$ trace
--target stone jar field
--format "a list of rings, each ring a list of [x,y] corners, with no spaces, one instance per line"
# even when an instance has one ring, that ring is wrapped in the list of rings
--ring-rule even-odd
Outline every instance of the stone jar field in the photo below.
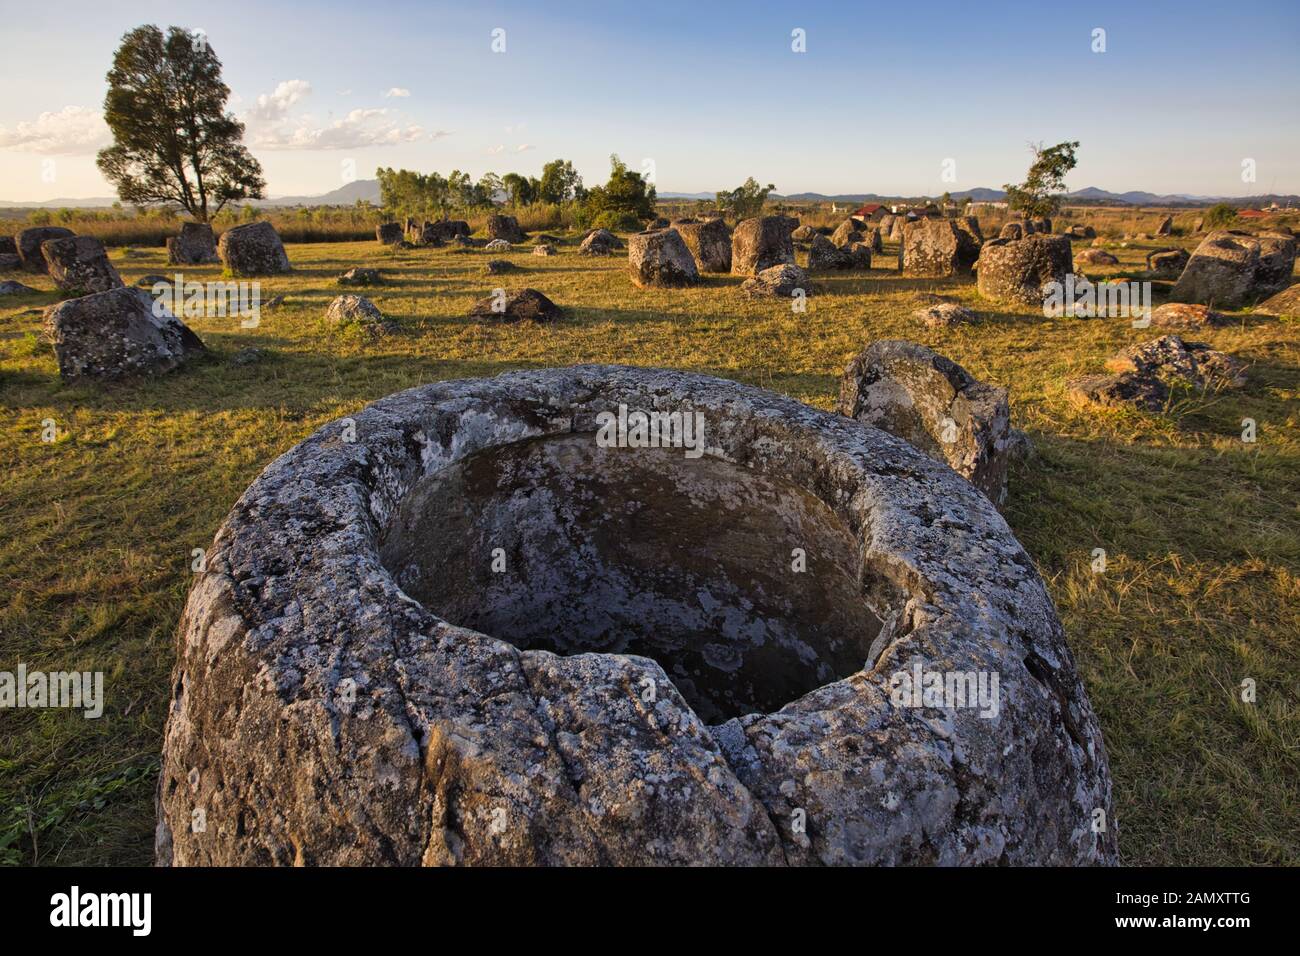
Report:
[[[1300,329],[1295,318],[1227,311],[1227,321],[1183,334],[1246,363],[1246,385],[1230,391],[1176,393],[1159,411],[1077,405],[1065,383],[1103,368],[1114,355],[1160,334],[1120,318],[1046,318],[1036,308],[1007,308],[980,297],[972,277],[904,278],[895,271],[897,242],[887,242],[869,270],[811,273],[814,290],[800,313],[785,299],[750,299],[739,292],[745,276],[705,271],[683,288],[633,285],[625,252],[581,256],[576,236],[561,236],[552,256],[464,247],[391,249],[375,241],[285,246],[293,271],[260,279],[261,321],[245,328],[238,317],[184,317],[208,351],[167,376],[108,386],[63,383],[52,348],[40,336],[43,309],[61,298],[50,275],[14,274],[37,291],[0,297],[0,502],[6,525],[0,544],[0,666],[104,671],[105,713],[95,721],[65,710],[13,710],[0,717],[0,863],[148,863],[154,858],[155,794],[179,614],[218,525],[263,467],[321,426],[396,391],[435,381],[582,363],[662,366],[754,384],[833,412],[845,365],[875,340],[904,339],[927,346],[1008,393],[1011,425],[1027,434],[1034,451],[1012,462],[1002,513],[1047,584],[1104,735],[1112,772],[1120,859],[1129,864],[1300,863],[1300,809],[1295,798],[1300,751]],[[325,318],[341,274],[356,267],[379,269],[384,282],[361,290],[384,317],[383,324],[334,324]],[[108,252],[125,285],[182,270],[187,281],[219,280],[221,265],[169,266],[165,248]],[[469,311],[496,289],[540,291],[562,311],[550,321],[501,322]],[[1195,239],[1106,244],[1115,264],[1077,264],[1089,277],[1146,277],[1148,251],[1196,244]],[[973,321],[930,324],[915,314],[934,307],[936,294],[972,310]],[[488,259],[508,259],[518,269],[488,276]],[[1167,302],[1172,280],[1157,280],[1154,304]],[[1244,418],[1256,423],[1256,441],[1242,441]],[[1245,680],[1254,681],[1256,702],[1240,699]]]

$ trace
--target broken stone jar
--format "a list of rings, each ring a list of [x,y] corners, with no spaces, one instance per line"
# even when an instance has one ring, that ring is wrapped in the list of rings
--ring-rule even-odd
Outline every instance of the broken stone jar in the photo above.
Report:
[[[949,469],[881,430],[762,390],[694,373],[583,365],[427,385],[391,396],[319,431],[266,467],[223,523],[183,612],[159,789],[158,861],[165,864],[1083,864],[1116,860],[1110,777],[1100,732],[1043,582],[993,504]]]

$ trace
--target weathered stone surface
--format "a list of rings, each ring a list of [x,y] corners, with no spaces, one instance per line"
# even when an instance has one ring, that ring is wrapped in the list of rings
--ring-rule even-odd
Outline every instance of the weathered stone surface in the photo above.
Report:
[[[1224,230],[1218,230],[1211,233],[1199,244],[1170,292],[1170,298],[1174,301],[1205,304],[1230,309],[1240,308],[1258,294],[1256,287],[1256,274],[1260,266],[1261,244],[1253,237]]]
[[[913,317],[919,320],[928,327],[946,327],[973,322],[976,315],[969,309],[956,302],[940,302],[918,309],[913,313]]]
[[[490,275],[503,274],[509,272],[519,271],[519,267],[509,260],[497,259],[487,261],[484,268],[485,273]]]
[[[1300,317],[1300,284],[1295,284],[1260,303],[1253,309],[1256,313],[1279,316],[1289,316]]]
[[[1159,378],[1169,383],[1180,383],[1196,389],[1223,387],[1238,388],[1245,384],[1245,365],[1233,357],[1213,349],[1206,344],[1186,341],[1175,335],[1167,335],[1126,349],[1106,363],[1108,370],[1117,373]]]
[[[1065,283],[1065,277],[1074,270],[1071,246],[1068,237],[1036,234],[1019,240],[993,239],[982,246],[977,269],[977,286],[981,295],[998,301],[1041,307],[1045,298],[1044,285],[1052,282]]]
[[[984,242],[984,236],[977,217],[975,216],[959,216],[952,221],[956,227],[969,235],[972,241],[977,248]]]
[[[685,242],[675,228],[640,232],[629,237],[628,246],[629,274],[633,283],[640,287],[661,287],[674,288],[695,285],[700,279],[695,260]]]
[[[1010,438],[1009,411],[1006,389],[977,382],[964,368],[928,348],[906,341],[884,340],[873,343],[852,361],[842,376],[838,409],[840,413],[903,438],[934,459],[946,463],[982,491],[997,505],[1005,499]]]
[[[39,290],[27,286],[19,282],[11,280],[0,282],[0,295],[31,294],[37,293]]]
[[[441,228],[439,223],[431,222],[425,222],[419,237],[418,244],[426,247],[437,248],[442,247],[447,242],[444,238],[445,229]]]
[[[17,243],[15,237],[10,235],[0,235],[0,255],[12,255],[17,256],[19,255]]]
[[[526,288],[512,293],[501,290],[476,302],[469,313],[471,317],[491,319],[497,321],[510,321],[530,320],[540,322],[552,321],[562,317],[562,310],[543,294],[531,288]]]
[[[795,242],[806,243],[810,241],[818,233],[816,229],[810,225],[805,224],[798,227],[792,231],[791,236]]]
[[[1022,238],[1026,235],[1025,224],[1018,221],[1007,222],[1001,229],[998,238],[1010,240],[1017,240]]]
[[[442,220],[426,224],[422,234],[426,237],[432,236],[445,242],[450,242],[460,237],[469,238],[471,231],[468,222],[461,220]]]
[[[1164,249],[1151,251],[1146,257],[1147,268],[1156,278],[1177,278],[1182,272],[1190,258],[1190,254],[1185,249]]]
[[[1156,229],[1154,234],[1159,237],[1166,237],[1172,235],[1172,227],[1173,225],[1172,216],[1167,216],[1161,220]]]
[[[698,273],[727,273],[731,271],[732,254],[731,235],[723,219],[710,219],[702,221],[677,223],[672,226],[678,232],[694,259]]]
[[[488,238],[494,240],[499,239],[511,244],[524,242],[528,239],[526,234],[519,225],[516,217],[500,214],[496,214],[489,217],[486,224],[486,231]]]
[[[808,277],[803,269],[794,264],[787,263],[771,267],[744,281],[741,286],[741,293],[749,298],[784,298],[788,299],[797,294],[807,297],[813,294]]]
[[[1230,320],[1225,316],[1203,305],[1179,303],[1168,303],[1151,310],[1150,325],[1156,328],[1185,329],[1195,329],[1228,324]]]
[[[342,326],[356,323],[369,326],[383,326],[389,324],[381,310],[368,298],[354,294],[343,294],[332,300],[326,310],[326,320],[333,325]]]
[[[503,239],[494,239],[487,242],[484,247],[486,251],[503,252],[511,250],[511,243]]]
[[[851,268],[856,269],[870,269],[872,260],[872,248],[868,243],[862,242],[852,244],[845,250],[849,255],[852,263]]]
[[[980,492],[899,438],[767,392],[708,377],[660,370],[582,366],[420,386],[350,415],[355,441],[340,441],[342,423],[331,423],[271,464],[245,493],[218,533],[182,614],[158,795],[157,861],[172,865],[485,864],[1079,864],[1116,862],[1115,827],[1093,833],[1095,810],[1113,818],[1106,749],[1046,587],[996,509]],[[689,460],[680,449],[598,448],[595,417],[620,408],[702,414],[706,456]],[[899,675],[930,672],[999,675],[996,719],[968,706],[922,707],[895,691]],[[808,574],[781,574],[793,548],[810,544]],[[492,571],[493,547],[507,556],[504,573]],[[189,821],[201,806],[207,825],[197,834]]]
[[[47,274],[48,266],[42,254],[41,247],[44,242],[49,240],[74,237],[74,233],[67,228],[46,226],[26,229],[17,234],[15,244],[25,270],[35,274]]]
[[[1255,286],[1252,292],[1252,297],[1267,297],[1284,289],[1291,283],[1296,259],[1297,245],[1295,238],[1286,233],[1285,232],[1262,233],[1256,237],[1260,247],[1260,258],[1255,277]]]
[[[1051,234],[1053,226],[1052,221],[1049,217],[1039,217],[1026,220],[1033,228],[1033,232],[1039,232],[1047,234]]]
[[[979,256],[980,247],[970,232],[959,228],[952,220],[923,218],[905,224],[903,228],[900,262],[902,271],[907,276],[940,277],[968,274]]]
[[[795,262],[792,234],[798,220],[783,216],[766,216],[742,220],[736,227],[732,235],[731,274],[753,276],[771,267]]]
[[[594,229],[580,242],[579,253],[585,255],[607,256],[623,248],[623,243],[613,233],[606,229]]]
[[[0,252],[0,272],[12,271],[16,271],[22,268],[22,261],[20,256],[15,253]]]
[[[850,218],[843,221],[832,233],[830,240],[836,247],[845,248],[851,244],[865,241],[866,237],[862,231],[859,223],[855,220]]]
[[[46,263],[46,270],[61,291],[74,295],[84,295],[122,288],[124,284],[118,272],[109,260],[102,241],[87,235],[45,240],[40,247]]]
[[[218,253],[227,270],[235,276],[271,275],[291,271],[290,263],[278,233],[269,222],[260,221],[234,227],[223,232],[218,243]]]
[[[400,241],[404,238],[404,234],[402,224],[395,222],[380,223],[376,228],[376,240],[385,245],[392,245]]]
[[[1203,391],[1242,387],[1245,383],[1245,368],[1243,363],[1202,343],[1187,342],[1175,335],[1168,335],[1128,348],[1105,363],[1112,375],[1087,375],[1067,382],[1067,394],[1076,402],[1098,404],[1111,407],[1130,405],[1149,411],[1160,412],[1167,406],[1173,385]]]
[[[891,242],[901,242],[903,237],[903,229],[908,220],[906,216],[902,215],[896,215],[893,220],[890,227],[889,238]]]
[[[1070,226],[1067,233],[1071,238],[1080,239],[1091,239],[1096,238],[1096,233],[1094,228],[1090,226],[1079,224]]]
[[[1095,265],[1118,265],[1118,259],[1112,254],[1102,249],[1096,248],[1090,248],[1078,251],[1074,256],[1075,263],[1079,263]]]
[[[167,372],[205,352],[205,347],[196,334],[144,291],[131,288],[117,288],[64,301],[47,309],[44,316],[45,335],[53,344],[61,376],[66,380],[89,379],[114,379]]]
[[[533,255],[538,256],[550,256],[555,254],[555,248],[552,244],[546,243],[542,243],[533,248]]]
[[[851,247],[839,248],[824,236],[816,235],[810,244],[808,267],[810,271],[837,271],[870,268],[871,259],[870,248],[862,242],[854,242]]]
[[[166,244],[169,265],[189,265],[210,264],[218,262],[217,247],[216,240],[211,226],[206,223],[186,222],[182,224],[179,236],[168,238]]]
[[[384,281],[379,270],[374,268],[354,267],[339,276],[337,280],[338,284],[348,286],[364,286],[379,285]]]
[[[1164,408],[1168,398],[1168,386],[1158,379],[1127,375],[1090,374],[1076,378],[1067,383],[1067,395],[1077,404],[1095,404],[1107,407],[1119,407],[1131,405],[1150,411],[1159,412]]]

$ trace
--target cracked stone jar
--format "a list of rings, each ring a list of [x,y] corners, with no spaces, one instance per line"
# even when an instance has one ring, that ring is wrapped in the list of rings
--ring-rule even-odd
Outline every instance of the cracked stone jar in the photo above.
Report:
[[[166,864],[1074,864],[1116,861],[1105,747],[1047,591],[1029,559],[987,497],[946,467],[884,432],[762,390],[703,375],[612,366],[581,366],[427,385],[391,396],[320,430],[265,468],[222,525],[182,617],[159,789],[158,862]]]

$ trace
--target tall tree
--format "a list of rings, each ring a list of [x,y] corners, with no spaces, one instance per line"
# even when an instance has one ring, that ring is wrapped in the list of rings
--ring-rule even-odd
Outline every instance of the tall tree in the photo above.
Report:
[[[204,36],[173,26],[165,36],[157,26],[145,25],[125,33],[106,78],[110,88],[105,99],[105,119],[115,143],[98,153],[97,164],[107,179],[114,184],[122,201],[135,204],[177,203],[199,222],[206,222],[233,201],[263,198],[265,187],[261,167],[241,143],[244,127],[225,107],[230,91],[221,78],[221,64]]]
[[[570,161],[557,159],[544,165],[537,198],[544,202],[557,204],[584,197],[582,180]]]
[[[539,185],[538,181],[512,172],[502,176],[502,186],[509,193],[510,204],[517,207],[531,205],[537,197],[536,186]]]
[[[750,176],[742,186],[730,191],[722,191],[715,194],[717,207],[725,213],[739,219],[751,218],[759,215],[768,196],[776,187],[772,184],[763,187]]]
[[[1063,197],[1065,176],[1075,167],[1077,162],[1075,153],[1080,144],[1076,141],[1061,143],[1046,149],[1042,144],[1030,145],[1035,157],[1024,183],[1018,185],[1008,184],[1004,186],[1010,208],[1034,217],[1050,216],[1058,211]]]

